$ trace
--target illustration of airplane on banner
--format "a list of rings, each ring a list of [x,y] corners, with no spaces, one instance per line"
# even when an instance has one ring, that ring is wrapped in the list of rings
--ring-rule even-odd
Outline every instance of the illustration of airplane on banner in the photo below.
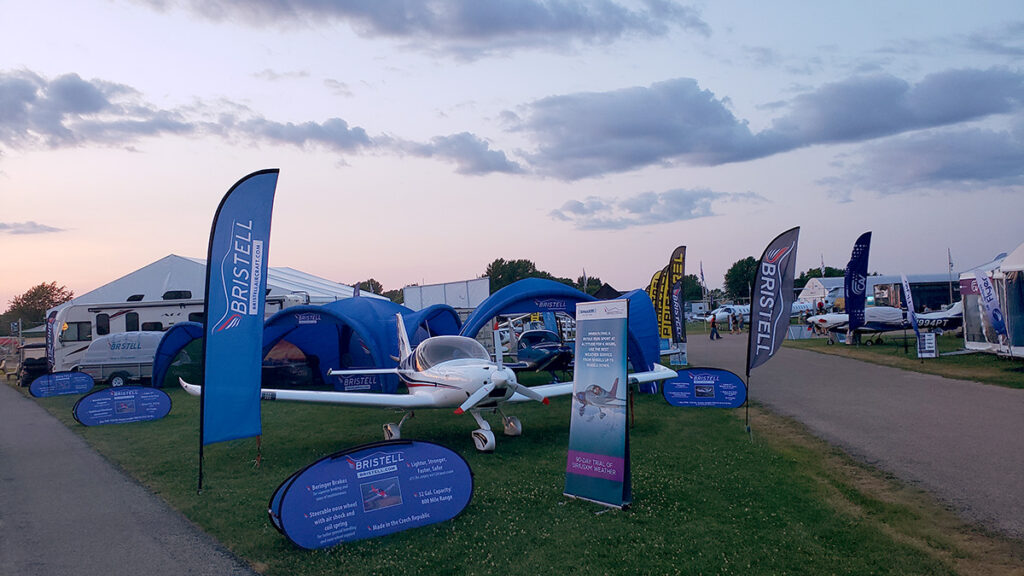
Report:
[[[478,450],[488,452],[495,450],[495,436],[480,412],[501,413],[505,436],[517,436],[522,434],[522,425],[517,417],[505,415],[504,405],[527,401],[548,402],[548,398],[572,394],[573,381],[529,387],[518,383],[514,371],[501,363],[500,354],[497,362],[493,361],[484,346],[474,339],[462,336],[446,335],[427,338],[413,350],[410,346],[402,317],[397,315],[400,360],[397,368],[344,370],[330,370],[327,374],[335,376],[397,374],[408,389],[408,394],[269,389],[261,389],[262,400],[295,401],[396,409],[404,410],[404,414],[400,421],[383,425],[385,439],[401,438],[401,427],[416,409],[437,408],[455,408],[455,414],[470,413],[480,427],[470,433]],[[629,374],[628,381],[632,384],[664,380],[677,376],[676,372],[656,363],[653,370]],[[190,395],[199,396],[202,387],[180,380],[181,385]],[[600,393],[587,398],[599,401]]]

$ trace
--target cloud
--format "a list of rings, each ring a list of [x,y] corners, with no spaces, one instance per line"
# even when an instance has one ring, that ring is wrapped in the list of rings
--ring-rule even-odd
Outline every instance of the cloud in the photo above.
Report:
[[[332,150],[345,152],[354,151],[370,146],[372,142],[364,129],[359,127],[349,127],[347,122],[339,118],[332,118],[323,122],[283,123],[268,120],[261,117],[252,117],[233,123],[234,131],[242,135],[259,139],[267,142],[293,145],[301,147],[318,144]]]
[[[174,112],[157,109],[142,101],[138,92],[127,86],[98,80],[87,81],[75,74],[67,74],[48,80],[27,70],[0,74],[0,144],[14,147],[43,145],[55,148],[82,145],[90,142],[123,144],[144,136],[153,136],[168,133],[190,133],[194,128]]]
[[[961,69],[934,73],[913,84],[889,75],[860,76],[825,85],[792,98],[783,108],[776,102],[772,107],[783,110],[768,129],[755,133],[731,112],[728,100],[700,88],[695,79],[683,78],[603,93],[592,92],[553,96],[527,104],[520,114],[506,113],[504,117],[512,120],[512,130],[526,133],[537,149],[525,154],[538,172],[570,181],[651,166],[682,164],[709,166],[754,159],[820,144],[861,142],[918,130],[953,125],[1020,110],[1024,101],[1024,72],[1002,69]]]
[[[583,200],[569,200],[558,209],[551,211],[548,215],[553,219],[574,224],[577,229],[594,230],[621,229],[655,224],[668,223],[707,217],[715,215],[712,204],[722,202],[766,202],[765,198],[753,193],[732,194],[715,192],[705,189],[675,189],[660,193],[644,192],[622,199],[607,200],[595,197],[589,197]]]
[[[517,174],[525,172],[517,162],[510,160],[504,152],[490,149],[489,143],[470,133],[464,132],[457,134],[435,137],[428,143],[395,142],[396,149],[416,156],[428,158],[435,157],[454,162],[458,173],[468,175],[480,175],[497,172],[502,173]]]
[[[418,0],[387,0],[332,2],[312,0],[191,0],[180,2],[161,0],[136,0],[141,4],[161,10],[179,6],[208,20],[238,22],[256,26],[302,25],[315,26],[344,22],[359,34],[368,37],[386,37],[435,46],[442,51],[473,57],[506,49],[558,45],[574,42],[607,43],[629,35],[664,37],[674,26],[706,37],[711,31],[697,10],[670,0],[647,0],[635,8],[615,0],[450,0],[442,2],[426,2]]]
[[[833,184],[873,191],[881,195],[904,193],[921,189],[969,192],[982,188],[1024,186],[1024,128],[1013,131],[997,131],[978,128],[938,130],[890,139],[866,146],[861,151],[861,162],[853,166]]]
[[[63,229],[53,227],[40,224],[33,221],[27,221],[29,222],[11,223],[0,222],[0,233],[13,234],[41,234],[58,232],[62,232]]]

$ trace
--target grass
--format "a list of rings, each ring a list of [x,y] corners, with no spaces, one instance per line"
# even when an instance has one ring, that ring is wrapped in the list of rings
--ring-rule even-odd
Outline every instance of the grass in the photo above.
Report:
[[[883,344],[850,346],[839,343],[827,346],[825,338],[785,341],[785,345],[794,348],[842,356],[893,367],[952,378],[969,380],[1018,389],[1024,388],[1024,362],[1020,359],[1009,359],[981,353],[947,356],[931,359],[918,359],[912,331],[910,332],[909,344],[906,348],[901,334],[895,333],[885,335]],[[937,336],[936,341],[940,354],[963,349],[963,338],[950,333]]]
[[[633,506],[626,511],[605,511],[604,507],[563,497],[570,403],[565,396],[547,406],[524,404],[514,410],[524,423],[524,436],[499,439],[495,454],[477,454],[469,437],[473,420],[443,411],[421,411],[402,428],[406,435],[442,443],[465,456],[475,475],[475,495],[465,512],[453,521],[315,552],[298,549],[272,528],[266,516],[267,501],[278,484],[299,468],[343,448],[378,440],[383,421],[397,419],[379,410],[283,403],[263,403],[263,464],[255,469],[256,441],[249,439],[207,446],[205,490],[196,495],[199,400],[174,387],[172,414],[156,422],[86,428],[72,421],[70,413],[76,397],[56,397],[37,400],[107,457],[264,574],[279,575],[410,573],[414,574],[538,574],[906,574],[1008,573],[1021,544],[999,540],[965,527],[927,498],[916,500],[899,494],[902,487],[814,440],[794,424],[757,411],[754,443],[746,434],[736,412],[674,409],[657,396],[637,396],[631,437]]]

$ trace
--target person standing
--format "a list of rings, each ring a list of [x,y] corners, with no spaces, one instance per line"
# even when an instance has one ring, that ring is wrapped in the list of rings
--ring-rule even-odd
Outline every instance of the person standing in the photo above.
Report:
[[[710,332],[710,339],[713,340],[717,339],[721,339],[717,326],[717,315],[712,313],[710,323],[711,327]]]

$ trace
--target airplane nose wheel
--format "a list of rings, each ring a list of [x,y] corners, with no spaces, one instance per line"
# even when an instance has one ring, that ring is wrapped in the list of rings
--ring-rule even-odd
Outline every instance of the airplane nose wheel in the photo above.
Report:
[[[477,429],[471,433],[476,449],[482,452],[493,452],[495,448],[495,436],[491,430]]]

